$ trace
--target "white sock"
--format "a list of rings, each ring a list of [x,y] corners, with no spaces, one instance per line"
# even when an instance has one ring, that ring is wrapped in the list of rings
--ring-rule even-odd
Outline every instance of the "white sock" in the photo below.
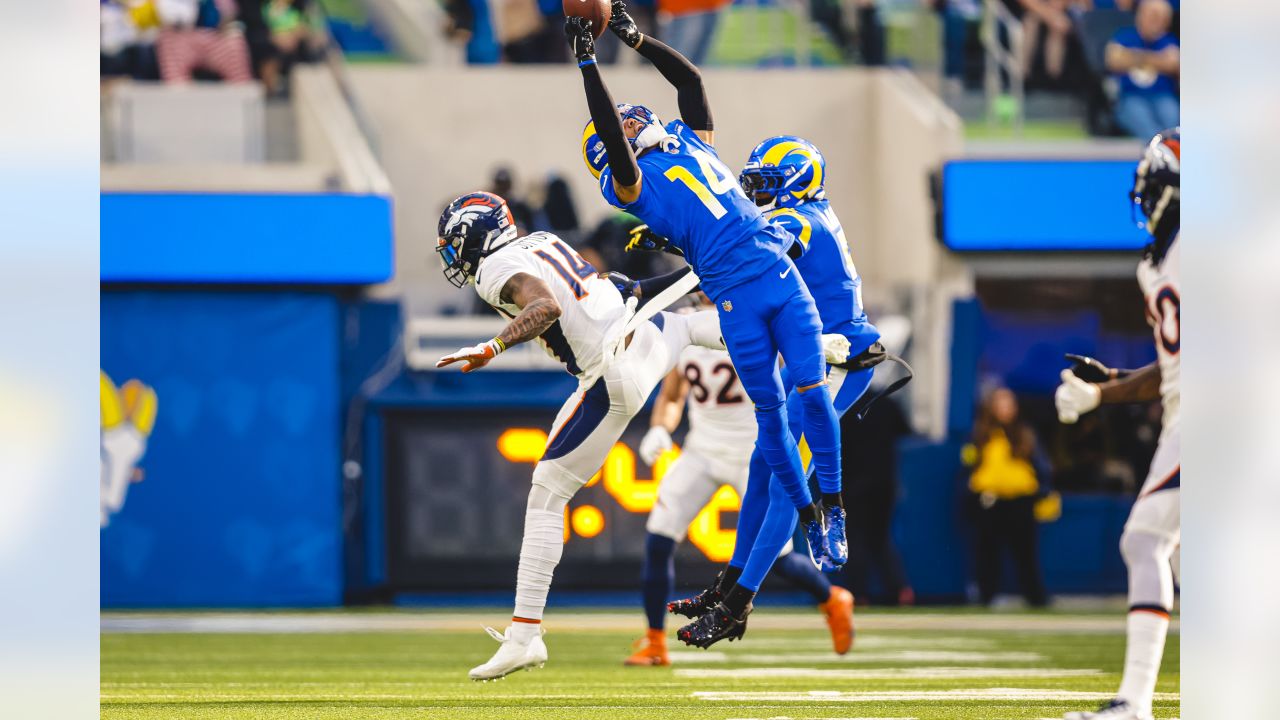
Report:
[[[1129,613],[1127,624],[1127,646],[1124,673],[1118,697],[1125,700],[1139,713],[1150,713],[1154,691],[1161,662],[1168,628],[1170,623],[1168,616],[1145,610],[1136,610]]]
[[[525,524],[517,576],[515,608],[514,617],[541,622],[554,570],[563,555],[564,512],[529,508],[526,512]],[[525,625],[537,632],[537,623],[513,622],[513,627],[520,632],[526,632]]]

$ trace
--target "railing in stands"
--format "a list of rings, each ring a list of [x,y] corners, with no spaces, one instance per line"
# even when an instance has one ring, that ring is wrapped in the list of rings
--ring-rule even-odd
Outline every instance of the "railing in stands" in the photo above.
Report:
[[[1011,118],[1014,134],[1021,137],[1025,113],[1025,79],[1023,59],[1026,39],[1021,21],[1013,15],[1001,0],[986,0],[981,27],[981,38],[986,54],[984,85],[987,107],[988,122],[994,124],[1005,117]],[[1008,92],[1003,89],[1002,75],[1007,78]]]

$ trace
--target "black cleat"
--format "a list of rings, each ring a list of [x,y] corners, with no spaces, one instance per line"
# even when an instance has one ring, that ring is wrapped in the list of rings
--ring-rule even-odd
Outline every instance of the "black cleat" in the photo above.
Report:
[[[725,572],[721,571],[716,577],[711,586],[692,597],[670,602],[667,605],[668,612],[689,618],[696,619],[704,615],[723,600],[723,594],[720,588]]]
[[[743,637],[746,629],[747,616],[751,613],[753,606],[749,604],[740,618],[734,617],[731,611],[722,603],[718,603],[710,611],[693,622],[677,630],[677,638],[686,644],[706,649],[718,641],[726,639],[732,641]]]

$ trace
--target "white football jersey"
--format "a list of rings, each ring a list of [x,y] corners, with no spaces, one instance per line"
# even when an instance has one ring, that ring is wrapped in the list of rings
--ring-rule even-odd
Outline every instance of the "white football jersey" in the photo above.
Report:
[[[550,355],[563,363],[570,373],[580,377],[600,377],[605,370],[605,346],[620,333],[626,320],[625,306],[620,294],[611,282],[598,276],[595,269],[567,244],[551,233],[536,232],[516,240],[480,261],[475,280],[476,290],[482,299],[507,317],[514,317],[522,309],[501,299],[500,293],[510,278],[521,272],[541,279],[548,285],[561,308],[561,316],[538,339]]]
[[[1161,372],[1161,393],[1163,408],[1163,432],[1167,432],[1178,423],[1180,398],[1179,384],[1180,374],[1180,233],[1173,240],[1162,260],[1157,264],[1149,258],[1143,260],[1138,266],[1137,277],[1144,296],[1147,319],[1153,330],[1158,362]]]
[[[691,345],[682,352],[677,368],[690,384],[687,402],[690,429],[685,442],[686,448],[708,455],[738,459],[749,458],[757,436],[757,428],[753,406],[741,384],[727,352]]]

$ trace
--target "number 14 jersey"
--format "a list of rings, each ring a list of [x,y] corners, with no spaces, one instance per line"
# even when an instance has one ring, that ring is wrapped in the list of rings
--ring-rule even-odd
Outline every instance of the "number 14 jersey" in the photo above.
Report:
[[[611,282],[598,276],[594,268],[575,251],[556,236],[546,232],[535,232],[512,242],[481,261],[475,279],[477,293],[487,303],[509,319],[518,314],[522,308],[501,299],[501,290],[515,274],[524,273],[540,279],[549,287],[561,308],[561,316],[538,338],[548,353],[562,363],[570,373],[581,378],[597,378],[603,373],[606,362],[604,355],[606,344],[621,332],[626,319],[623,299]]]
[[[734,174],[721,162],[713,148],[705,143],[682,121],[674,120],[665,127],[676,141],[648,149],[636,159],[642,175],[640,196],[632,203],[622,203],[614,190],[611,170],[607,166],[600,176],[602,195],[611,204],[641,218],[655,232],[667,238],[684,252],[685,257],[700,279],[702,288],[714,299],[735,285],[762,275],[782,257],[793,240],[787,233],[766,220],[757,206],[742,191]]]

